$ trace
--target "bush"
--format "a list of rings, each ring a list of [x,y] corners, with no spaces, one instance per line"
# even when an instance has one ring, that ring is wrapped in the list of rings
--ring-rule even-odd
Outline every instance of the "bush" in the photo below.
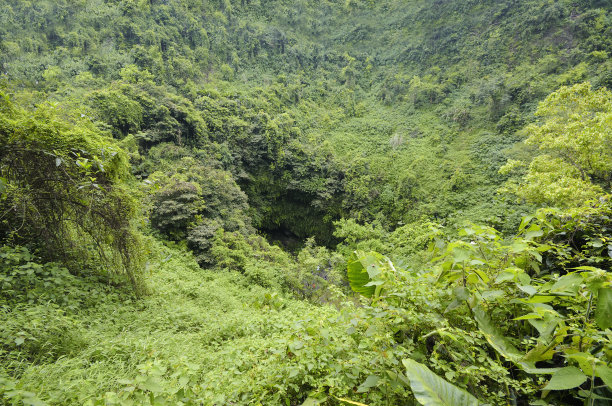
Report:
[[[1,246],[0,251],[0,305],[12,305],[20,303],[38,304],[42,305],[47,304],[59,305],[63,310],[72,312],[85,308],[99,305],[104,301],[116,296],[117,292],[109,284],[101,285],[96,283],[100,277],[95,275],[77,277],[73,275],[65,268],[56,263],[50,263],[40,264],[40,259],[32,255],[25,247],[17,247]]]
[[[195,184],[188,182],[175,182],[165,187],[154,195],[154,203],[151,215],[151,220],[152,226],[158,230],[165,236],[173,240],[177,241],[185,238],[189,227],[194,223],[196,216],[201,210],[203,206],[203,201],[200,195],[198,188]]]
[[[80,323],[73,317],[68,315],[60,306],[53,304],[31,306],[22,304],[9,308],[0,308],[0,360],[9,365],[17,365],[21,362],[26,361],[30,363],[46,363],[53,362],[62,356],[73,355],[85,347],[87,343],[83,338],[83,332]]]

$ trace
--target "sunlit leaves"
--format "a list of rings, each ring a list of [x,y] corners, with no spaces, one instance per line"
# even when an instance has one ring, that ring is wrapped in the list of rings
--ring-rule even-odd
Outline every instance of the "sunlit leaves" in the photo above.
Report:
[[[416,399],[424,406],[453,406],[458,405],[473,406],[477,406],[481,404],[478,399],[464,390],[455,386],[437,375],[424,365],[411,359],[404,359],[403,363],[406,368],[406,374],[410,382],[410,385]]]
[[[484,334],[487,340],[496,351],[509,360],[517,362],[521,359],[523,354],[505,337],[493,323],[483,307],[479,306],[473,309],[474,316],[480,329]]]
[[[598,293],[597,305],[595,313],[595,319],[598,326],[602,329],[606,329],[612,326],[612,288],[608,287],[609,288],[599,288]]]
[[[368,297],[379,297],[385,282],[385,275],[392,271],[392,265],[380,254],[373,252],[366,254],[362,252],[355,252],[351,257],[347,263],[348,277],[351,288],[356,292]]]
[[[612,367],[606,365],[600,364],[595,367],[595,370],[597,374],[609,388],[612,388]]]
[[[587,376],[579,369],[575,367],[571,366],[569,367],[561,368],[552,375],[551,379],[544,388],[544,390],[565,390],[572,389],[582,384],[587,380]]]
[[[525,175],[519,184],[509,184],[509,189],[519,196],[537,203],[569,207],[582,205],[585,200],[594,198],[602,194],[603,188],[609,187],[612,165],[612,93],[605,88],[593,90],[588,82],[568,87],[563,87],[549,96],[539,106],[536,112],[539,122],[525,127],[526,144],[535,146],[540,152],[531,162]],[[520,161],[512,160],[501,170],[507,172],[520,167]]]

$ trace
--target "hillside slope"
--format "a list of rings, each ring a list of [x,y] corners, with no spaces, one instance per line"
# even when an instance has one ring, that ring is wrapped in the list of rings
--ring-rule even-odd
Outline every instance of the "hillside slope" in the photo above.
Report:
[[[590,79],[596,86],[610,86],[611,18],[606,2],[528,1],[345,2],[215,2],[199,4],[185,1],[83,2],[22,2],[10,0],[6,7],[0,38],[1,62],[8,83],[27,85],[60,100],[89,101],[118,136],[152,133],[150,120],[163,120],[150,112],[150,105],[124,87],[114,90],[127,96],[106,108],[74,89],[96,89],[122,79],[120,71],[132,64],[151,73],[153,81],[184,97],[167,106],[172,117],[180,122],[182,117],[201,122],[195,129],[171,123],[154,131],[167,134],[140,138],[140,149],[165,140],[194,144],[227,144],[232,160],[223,162],[248,196],[256,213],[254,225],[264,231],[287,230],[302,239],[315,234],[321,243],[331,243],[331,220],[351,216],[368,222],[377,217],[387,227],[416,220],[422,215],[455,222],[462,217],[512,229],[518,220],[511,203],[495,197],[495,191],[504,179],[496,172],[506,159],[506,150],[521,139],[514,133],[531,120],[537,102],[560,86]],[[300,158],[330,161],[314,183],[305,181]],[[137,118],[121,110],[139,105],[153,118]],[[259,161],[245,158],[245,147],[262,151]],[[159,104],[163,102],[149,89],[142,90]],[[248,109],[232,107],[245,101]],[[192,106],[189,114],[177,106]]]

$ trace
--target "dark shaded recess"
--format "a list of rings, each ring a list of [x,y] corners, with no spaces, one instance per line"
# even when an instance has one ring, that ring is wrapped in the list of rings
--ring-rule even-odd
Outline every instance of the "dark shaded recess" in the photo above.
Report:
[[[270,183],[260,179],[241,186],[249,197],[249,204],[253,211],[254,226],[272,242],[279,242],[286,248],[290,250],[300,247],[307,238],[314,237],[318,244],[333,248],[339,241],[333,235],[333,221],[339,219],[340,215],[329,215],[336,211],[317,207],[317,197],[311,194],[297,191],[288,191],[278,184]]]
[[[563,244],[567,246],[565,257],[546,252],[543,256],[543,273],[557,273],[564,275],[574,268],[581,266],[591,266],[602,269],[612,269],[612,248],[607,244],[601,243],[612,235],[612,223],[610,209],[602,215],[596,215],[588,222],[583,222],[575,224],[568,224],[547,234],[547,238],[557,244]]]
[[[260,230],[264,236],[271,244],[280,246],[286,250],[295,253],[297,253],[304,245],[303,239],[301,239],[290,231],[289,229],[283,228],[279,228],[272,230]]]

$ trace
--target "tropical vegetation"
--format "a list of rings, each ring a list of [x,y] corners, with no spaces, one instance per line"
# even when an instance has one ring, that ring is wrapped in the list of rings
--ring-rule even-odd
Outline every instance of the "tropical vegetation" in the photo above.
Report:
[[[4,0],[0,20],[0,405],[605,405],[612,402],[612,10],[608,0],[439,1],[168,0]]]

